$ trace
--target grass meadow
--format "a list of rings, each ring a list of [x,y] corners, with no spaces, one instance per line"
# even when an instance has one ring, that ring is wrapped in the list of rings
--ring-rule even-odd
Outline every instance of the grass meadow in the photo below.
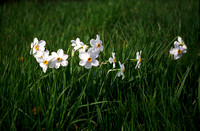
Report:
[[[199,123],[200,117],[200,62],[199,15],[199,0],[130,0],[108,0],[96,1],[89,0],[77,1],[45,1],[41,2],[33,1],[8,2],[0,6],[0,120],[0,130],[114,130],[198,130],[200,127]],[[80,60],[77,51],[72,58],[72,54],[71,40],[78,38],[85,44],[89,45],[90,39],[96,39],[97,33],[101,38],[104,48],[98,59],[100,63],[107,61],[112,56],[112,52],[115,52],[117,61],[125,62],[125,78],[117,77],[118,71],[107,72],[112,68],[112,64],[107,63],[100,66],[86,69],[78,64]],[[31,43],[35,37],[46,42],[46,48],[51,52],[62,49],[69,55],[68,62],[68,66],[57,69],[48,69],[45,74],[35,59],[30,53],[30,47]],[[181,36],[187,46],[187,53],[183,55],[181,59],[175,60],[170,56],[169,51],[173,46],[177,36]],[[136,62],[128,60],[136,58],[136,52],[142,50],[142,61],[140,69],[135,69]],[[116,68],[120,68],[117,63]]]

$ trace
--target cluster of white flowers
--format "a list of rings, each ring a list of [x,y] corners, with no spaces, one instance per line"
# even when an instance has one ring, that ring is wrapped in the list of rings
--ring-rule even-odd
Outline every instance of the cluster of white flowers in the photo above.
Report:
[[[46,42],[44,40],[38,41],[37,37],[36,39],[35,37],[33,41],[31,44],[31,49],[30,54],[34,56],[35,57],[37,62],[39,63],[40,67],[42,67],[43,71],[43,72],[47,72],[46,71],[48,67],[50,68],[54,68],[54,66],[57,70],[61,65],[63,66],[67,66],[68,64],[68,60],[67,62],[68,55],[64,54],[64,51],[61,49],[58,50],[56,54],[56,52],[52,52],[50,56],[49,53],[49,51],[45,49]]]
[[[173,48],[169,51],[171,55],[174,55],[174,60],[180,59],[182,57],[182,53],[183,54],[187,52],[187,47],[181,37],[179,35],[178,40],[179,41],[175,41],[174,44],[174,48]]]
[[[52,52],[49,56],[49,51],[45,49],[46,42],[44,40],[38,41],[39,40],[35,37],[33,41],[31,44],[31,49],[30,54],[34,56],[39,64],[42,68],[44,73],[45,71],[46,73],[47,68],[54,68],[58,69],[61,66],[67,66],[68,64],[68,60],[67,62],[68,55],[64,54],[64,50],[60,49],[56,52]],[[73,53],[77,51],[79,51],[79,55],[80,61],[78,65],[83,66],[87,69],[89,69],[93,66],[99,66],[99,61],[96,59],[100,56],[100,52],[102,52],[104,48],[101,40],[99,35],[97,35],[96,39],[91,39],[90,42],[91,47],[88,49],[89,46],[85,45],[78,37],[76,40],[71,40],[71,41],[73,48]],[[178,41],[174,41],[174,48],[170,50],[170,54],[174,55],[174,59],[176,60],[182,57],[182,53],[183,54],[187,52],[187,48],[184,42],[181,37],[178,37]],[[142,51],[136,53],[136,59],[131,59],[129,60],[137,61],[135,68],[135,69],[140,68],[142,60],[141,56],[142,52]],[[114,69],[119,71],[117,75],[118,75],[119,78],[121,75],[123,80],[125,77],[124,72],[125,74],[125,63],[121,64],[120,60],[118,63],[119,63],[120,69]],[[113,64],[113,68],[116,68],[116,62],[117,62],[114,51],[113,53],[112,51],[112,57],[109,58],[108,61],[111,64]]]
[[[86,45],[82,42],[81,42],[79,38],[75,39],[77,40],[71,40],[72,44],[72,46],[74,46],[73,52],[74,50],[74,52],[78,50],[79,52],[79,57],[81,60],[79,63],[80,66],[84,66],[86,69],[90,69],[93,66],[97,66],[99,65],[99,61],[97,60],[95,60],[99,57],[99,53],[103,51],[103,47],[102,42],[99,35],[97,35],[96,41],[95,39],[91,39],[90,42],[91,48],[88,49],[86,53],[86,49],[89,47]]]

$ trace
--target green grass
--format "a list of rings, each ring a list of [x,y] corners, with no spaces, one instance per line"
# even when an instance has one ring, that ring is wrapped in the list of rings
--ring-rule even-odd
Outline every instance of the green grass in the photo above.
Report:
[[[0,81],[0,130],[42,130],[43,127],[47,130],[148,130],[198,130],[200,117],[200,77],[199,26],[199,1],[195,0],[188,1],[188,0],[151,1],[146,0],[134,1],[113,0],[107,1],[88,1],[51,2],[29,2],[7,3],[0,6]],[[99,62],[106,62],[111,56],[112,52],[116,52],[116,58],[123,63],[127,58],[131,59],[135,59],[137,51],[143,50],[141,69],[134,70],[136,62],[126,61],[125,66],[125,80],[117,77],[117,71],[107,74],[108,70],[112,68],[111,64],[94,67],[88,70],[83,67],[79,66],[79,61],[78,52],[75,52],[75,56],[71,58],[71,53],[72,49],[70,41],[79,38],[85,43],[89,45],[89,41],[96,38],[96,34],[99,34],[104,46],[104,50],[100,55]],[[63,49],[69,56],[69,66],[57,69],[49,69],[44,74],[34,57],[29,54],[30,50],[30,45],[34,37],[46,41],[46,48],[51,52]],[[169,51],[172,46],[174,41],[177,36],[181,36],[185,42],[188,48],[187,53],[182,56],[182,58],[176,61],[169,55]],[[35,107],[37,111],[37,115],[32,112]],[[20,60],[22,56],[24,60]]]

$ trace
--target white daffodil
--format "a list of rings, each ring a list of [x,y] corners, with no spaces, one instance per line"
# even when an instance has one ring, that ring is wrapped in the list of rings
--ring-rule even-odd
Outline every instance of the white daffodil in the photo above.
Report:
[[[177,46],[183,46],[184,49],[188,49],[187,48],[184,42],[180,36],[178,36],[178,41],[175,41],[174,44],[175,49]]]
[[[50,55],[49,54],[49,51],[47,50],[43,51],[38,51],[34,54],[34,58],[35,57],[37,62],[39,62],[43,59],[43,55],[46,54]]]
[[[112,52],[112,57],[109,58],[110,65],[112,62],[113,64],[113,68],[115,68],[115,63],[116,61],[115,54],[116,53]]]
[[[183,54],[187,52],[187,47],[185,46],[177,46],[169,51],[171,55],[174,55],[174,60],[176,60],[182,57],[182,53]]]
[[[53,58],[49,66],[49,68],[51,68],[55,67],[57,69],[61,66],[59,65],[66,66],[68,65],[68,61],[66,60],[68,57],[69,56],[63,53],[65,52],[61,49],[60,49],[56,52],[58,53],[54,52],[51,53]]]
[[[44,55],[43,53],[42,60],[41,58],[38,62],[40,63],[40,67],[44,68],[43,69],[44,74],[45,73],[49,65],[50,64],[53,57],[51,56],[49,56],[49,54],[44,52]]]
[[[125,69],[124,64],[121,64],[120,60],[119,63],[121,69],[119,73],[118,72],[118,77],[122,76],[122,81],[124,79],[125,75],[124,76]]]
[[[79,57],[81,60],[79,63],[80,66],[83,66],[87,69],[91,68],[93,66],[98,66],[99,65],[99,61],[97,59],[96,61],[97,54],[92,52],[93,51],[89,51],[87,52],[81,52],[79,53]]]
[[[81,42],[79,38],[75,39],[77,40],[71,40],[72,44],[73,47],[74,45],[74,47],[73,51],[76,52],[74,51],[79,50],[79,52],[85,52],[85,50],[89,47],[86,45],[82,42]]]
[[[103,51],[103,47],[102,42],[100,39],[100,37],[98,34],[96,40],[92,39],[91,38],[90,43],[91,47],[92,45],[93,51],[98,53],[102,51]]]
[[[140,68],[141,64],[142,59],[141,61],[141,55],[142,51],[136,53],[137,65],[136,63],[135,69]]]
[[[34,40],[31,44],[31,49],[30,54],[34,54],[38,51],[44,51],[45,49],[46,42],[44,40],[38,41],[37,37],[36,39],[35,37]]]

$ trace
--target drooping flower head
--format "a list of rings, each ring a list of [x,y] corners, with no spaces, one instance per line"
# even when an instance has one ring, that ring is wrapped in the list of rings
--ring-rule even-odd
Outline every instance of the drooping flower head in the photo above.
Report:
[[[59,65],[66,66],[68,65],[68,61],[66,60],[68,57],[69,56],[63,53],[65,52],[61,49],[60,49],[56,52],[58,53],[54,52],[51,53],[53,58],[49,66],[51,68],[55,67],[57,69],[61,66]]]
[[[182,46],[187,49],[187,48],[184,42],[180,36],[178,36],[178,41],[175,41],[174,43],[174,47],[181,46]]]
[[[115,68],[115,63],[116,61],[115,54],[116,53],[112,52],[112,57],[109,58],[110,65],[112,62],[113,64],[113,68]]]
[[[186,46],[178,46],[174,48],[173,48],[169,51],[171,55],[174,55],[174,60],[180,59],[182,57],[182,53],[183,54],[187,52],[187,50]]]
[[[121,64],[120,60],[119,63],[121,69],[119,73],[118,72],[118,77],[122,76],[122,81],[124,79],[125,75],[124,76],[125,69],[124,64]]]
[[[100,39],[100,37],[98,34],[96,40],[95,39],[91,39],[90,42],[91,47],[92,45],[93,52],[97,52],[98,53],[102,51],[103,51],[103,47],[102,42]]]
[[[138,52],[136,54],[137,63],[135,67],[135,69],[140,68],[142,59],[141,60],[141,55],[142,51]]]
[[[81,42],[79,38],[75,39],[77,40],[71,40],[72,44],[73,47],[74,45],[74,47],[73,51],[76,52],[74,51],[79,50],[79,52],[85,52],[85,50],[89,47],[86,45],[82,42]]]
[[[87,51],[89,52],[81,52],[79,53],[79,57],[81,60],[79,63],[80,66],[83,66],[87,69],[91,68],[93,66],[98,66],[99,65],[99,61],[97,59],[96,61],[97,55],[97,54],[91,51]]]
[[[183,54],[187,52],[187,47],[181,37],[178,37],[178,41],[175,41],[174,44],[174,48],[173,48],[169,51],[171,55],[174,55],[174,60],[180,59],[182,57],[182,53]]]
[[[36,38],[33,39],[35,40],[31,43],[31,47],[30,54],[34,54],[38,51],[44,51],[45,49],[46,42],[44,40],[38,41],[38,39]]]

